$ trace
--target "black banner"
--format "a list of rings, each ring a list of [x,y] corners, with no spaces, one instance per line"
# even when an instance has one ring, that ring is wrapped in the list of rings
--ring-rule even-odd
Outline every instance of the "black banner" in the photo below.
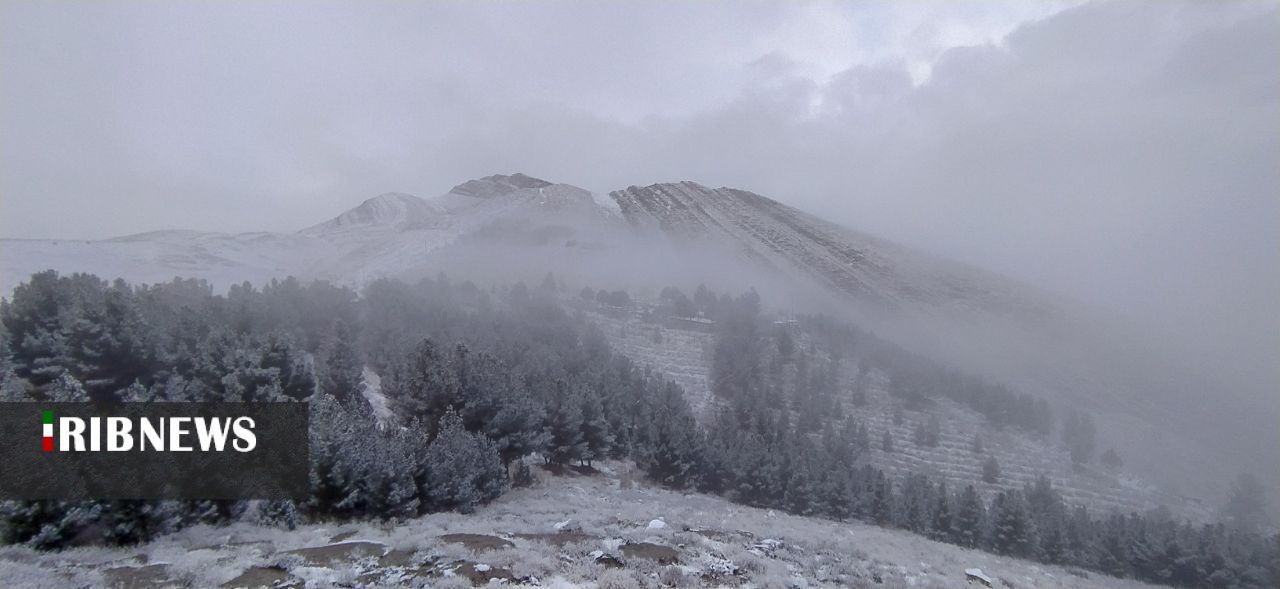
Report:
[[[308,489],[308,404],[293,402],[269,403],[22,403],[0,403],[0,499],[39,500],[162,499],[305,499]]]

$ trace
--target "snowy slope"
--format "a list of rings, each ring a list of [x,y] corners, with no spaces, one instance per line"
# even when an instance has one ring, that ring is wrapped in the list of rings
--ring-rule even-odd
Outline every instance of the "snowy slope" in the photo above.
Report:
[[[96,241],[40,240],[0,240],[0,292],[7,293],[32,273],[52,268],[61,272],[92,272],[108,279],[119,277],[135,282],[161,282],[177,276],[205,278],[219,290],[245,280],[256,283],[291,275],[358,286],[378,277],[396,277],[431,271],[436,261],[451,255],[444,250],[462,240],[489,242],[515,238],[562,244],[566,241],[589,243],[607,236],[622,224],[618,214],[596,203],[592,194],[579,188],[515,174],[491,176],[465,182],[443,195],[428,200],[402,193],[390,193],[371,198],[341,215],[295,233],[220,234],[185,231],[160,231]]]
[[[591,262],[602,267],[627,265],[626,255],[657,255],[634,242],[637,236],[671,239],[675,250],[695,251],[707,259],[698,263],[714,268],[716,252],[726,252],[786,278],[802,278],[872,307],[932,317],[968,314],[1032,317],[1050,312],[1051,305],[1039,294],[1003,278],[935,258],[824,221],[759,195],[729,188],[712,189],[690,182],[634,187],[614,192],[604,204],[589,191],[520,174],[489,176],[461,183],[444,195],[428,199],[394,192],[371,198],[336,217],[294,233],[217,234],[182,231],[161,231],[99,241],[35,240],[0,240],[0,292],[6,293],[31,273],[50,268],[65,272],[90,271],[104,277],[149,282],[180,276],[207,278],[219,289],[243,280],[254,282],[287,275],[358,285],[381,276],[409,276],[432,271],[439,261],[459,257],[459,245],[522,248],[547,248],[537,254],[547,259],[564,256],[562,249],[615,250],[620,255]]]
[[[877,308],[933,317],[984,316],[1013,316],[1030,320],[1052,312],[1044,296],[1003,277],[916,252],[872,236],[837,226],[758,194],[730,188],[712,189],[690,181],[629,188],[611,193],[632,225],[659,229],[672,238],[686,242],[728,244],[741,255],[777,269],[807,276],[823,286]]]
[[[221,289],[242,281],[260,283],[294,273],[333,253],[333,248],[323,240],[307,236],[267,233],[223,234],[182,231],[163,231],[95,241],[0,239],[0,292],[7,294],[18,284],[35,272],[51,268],[63,272],[90,272],[109,279],[120,277],[133,281],[149,283],[170,280],[176,276],[206,278]]]

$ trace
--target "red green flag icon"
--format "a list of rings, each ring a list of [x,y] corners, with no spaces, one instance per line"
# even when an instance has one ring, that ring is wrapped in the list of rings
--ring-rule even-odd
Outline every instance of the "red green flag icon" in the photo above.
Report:
[[[42,410],[43,437],[43,451],[51,453],[54,449],[54,415],[52,410]]]

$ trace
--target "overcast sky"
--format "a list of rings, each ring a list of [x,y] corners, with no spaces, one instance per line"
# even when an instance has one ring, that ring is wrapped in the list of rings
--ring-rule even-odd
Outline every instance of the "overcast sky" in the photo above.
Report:
[[[156,2],[5,2],[0,3],[0,237],[98,238],[156,229],[293,230],[322,220],[382,191],[435,195],[470,177],[517,171],[602,192],[635,184],[686,179],[753,190],[853,227],[1009,274],[1081,299],[1162,321],[1215,326],[1238,347],[1280,357],[1280,36],[1280,5],[1274,2],[1025,2],[694,3]]]

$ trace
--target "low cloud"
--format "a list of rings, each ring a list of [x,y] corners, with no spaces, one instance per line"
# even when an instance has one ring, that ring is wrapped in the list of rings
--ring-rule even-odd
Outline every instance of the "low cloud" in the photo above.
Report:
[[[747,188],[855,228],[998,271],[1167,329],[1172,339],[1274,403],[1280,353],[1280,165],[1280,9],[1269,3],[1099,2],[1027,6],[1031,3],[957,5],[927,12],[912,4],[658,4],[331,4],[303,10],[287,3],[96,4],[5,3],[0,18],[0,235],[19,237],[103,237],[158,228],[293,230],[314,223],[382,191],[397,190],[431,196],[462,180],[497,172],[520,171],[598,191],[679,179]]]

